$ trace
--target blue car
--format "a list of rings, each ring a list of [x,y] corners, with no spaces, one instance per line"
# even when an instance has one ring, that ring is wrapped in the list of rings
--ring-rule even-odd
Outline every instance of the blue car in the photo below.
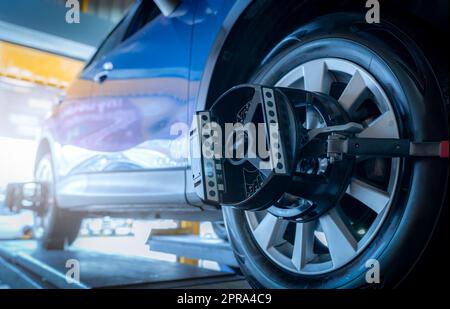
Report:
[[[346,288],[367,286],[376,283],[391,287],[403,278],[420,257],[430,238],[442,212],[446,211],[448,160],[377,155],[337,158],[328,156],[304,158],[293,171],[294,185],[278,188],[282,197],[271,205],[254,203],[244,209],[219,203],[199,194],[192,139],[198,111],[207,111],[232,87],[244,84],[306,91],[325,104],[305,107],[298,117],[303,119],[299,130],[306,133],[348,129],[350,123],[354,137],[372,139],[407,139],[413,141],[448,141],[448,78],[447,47],[442,40],[448,33],[448,1],[366,1],[318,1],[285,1],[215,0],[149,1],[141,0],[136,2],[102,44],[47,120],[40,136],[35,167],[35,180],[51,184],[47,210],[35,213],[34,232],[44,249],[60,249],[74,241],[77,236],[82,218],[101,215],[121,217],[168,218],[197,221],[213,221],[217,231],[232,244],[243,273],[254,287],[277,288]],[[249,198],[248,191],[261,190],[267,175],[251,166],[243,177],[254,177],[237,193]],[[248,109],[238,109],[232,100],[222,111],[247,116]]]

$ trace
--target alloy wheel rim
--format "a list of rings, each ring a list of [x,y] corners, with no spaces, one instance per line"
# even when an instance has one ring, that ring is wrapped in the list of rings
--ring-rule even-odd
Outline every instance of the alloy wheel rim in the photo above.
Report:
[[[380,170],[381,161],[384,171],[384,184],[374,183],[372,178],[368,179],[361,176],[356,169],[349,186],[339,204],[317,219],[306,223],[291,222],[277,217],[266,210],[256,212],[246,211],[245,215],[250,231],[258,246],[270,261],[287,271],[303,275],[316,275],[333,271],[347,264],[359,255],[375,236],[382,225],[390,208],[397,184],[400,162],[399,158],[367,160],[358,157],[359,166],[374,166],[374,170]],[[286,73],[274,86],[289,87],[328,94],[335,97],[346,112],[352,117],[360,117],[361,110],[363,112],[360,121],[366,128],[359,134],[360,137],[399,138],[398,124],[391,104],[381,85],[375,80],[371,74],[353,62],[336,58],[323,58],[306,62]],[[322,115],[314,115],[315,111],[311,111],[304,126],[309,129],[325,126],[325,122],[320,119]],[[352,206],[357,205],[363,216],[370,217],[364,226],[357,224]],[[365,108],[369,111],[365,119],[364,113]]]

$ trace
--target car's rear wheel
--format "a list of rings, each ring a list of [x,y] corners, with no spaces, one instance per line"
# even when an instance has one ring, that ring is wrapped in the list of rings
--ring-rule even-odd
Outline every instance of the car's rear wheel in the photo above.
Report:
[[[46,153],[38,159],[35,169],[35,180],[38,181],[48,183],[48,203],[43,211],[34,213],[33,235],[38,241],[40,246],[45,249],[52,250],[64,249],[66,245],[72,244],[78,234],[81,224],[82,218],[80,214],[70,212],[66,210],[59,208],[56,202],[54,191],[54,174],[52,160],[50,153]]]
[[[243,272],[255,287],[322,288],[355,287],[365,285],[366,264],[373,267],[373,259],[380,263],[382,284],[393,285],[400,281],[418,259],[432,234],[445,195],[448,172],[448,162],[437,159],[414,159],[358,158],[355,164],[348,167],[354,174],[345,193],[336,206],[317,219],[301,223],[291,219],[277,216],[277,212],[272,210],[253,212],[224,207],[224,217],[228,225],[230,239]],[[356,28],[362,18],[351,14],[333,14],[305,26],[297,32],[302,37],[288,48],[271,55],[253,77],[252,83],[298,88],[327,94],[336,98],[352,121],[360,123],[366,128],[360,135],[364,137],[389,138],[408,138],[412,140],[447,140],[448,131],[440,89],[428,62],[412,41],[389,24],[376,26],[378,33]],[[309,110],[305,127],[309,130],[326,125],[326,115],[322,115],[316,110]],[[316,27],[330,20],[335,22],[332,29]],[[426,80],[426,88],[420,83]]]

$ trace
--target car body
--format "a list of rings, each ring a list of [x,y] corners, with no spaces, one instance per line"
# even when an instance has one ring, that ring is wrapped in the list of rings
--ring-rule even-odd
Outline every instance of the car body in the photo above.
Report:
[[[71,208],[87,211],[106,211],[134,213],[148,213],[172,210],[196,213],[199,207],[184,207],[197,202],[192,194],[186,194],[188,159],[188,134],[173,131],[177,124],[191,125],[192,116],[197,107],[201,80],[216,39],[226,19],[236,10],[242,10],[248,3],[229,1],[183,1],[171,15],[175,17],[164,17],[152,1],[138,1],[105,41],[77,79],[70,87],[64,99],[55,107],[51,116],[45,123],[40,145],[48,145],[51,149],[56,177],[58,203],[61,208]],[[152,19],[141,28],[135,30],[146,17]],[[100,74],[105,74],[105,80],[98,80]]]

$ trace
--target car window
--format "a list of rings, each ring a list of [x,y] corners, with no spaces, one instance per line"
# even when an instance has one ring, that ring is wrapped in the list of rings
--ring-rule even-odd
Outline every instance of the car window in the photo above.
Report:
[[[101,45],[94,56],[89,63],[88,66],[99,59],[104,55],[111,50],[121,42],[126,32],[127,28],[125,25],[125,17],[108,36]]]
[[[148,1],[141,1],[137,10],[130,9],[130,14],[126,14],[123,18],[103,42],[95,54],[87,64],[86,67],[89,67],[93,63],[100,59],[107,53],[113,49],[122,42],[137,32],[149,22],[159,16],[160,11],[154,3],[153,1]]]
[[[136,33],[140,30],[151,21],[160,15],[160,11],[153,1],[143,1],[140,7],[138,12],[131,22],[123,39],[124,41]]]
[[[90,65],[98,60],[111,50],[116,46],[121,43],[123,39],[128,28],[130,18],[128,13],[122,19],[109,34],[99,47],[94,55],[86,65],[86,68],[90,66]],[[130,14],[134,14],[132,9]]]

